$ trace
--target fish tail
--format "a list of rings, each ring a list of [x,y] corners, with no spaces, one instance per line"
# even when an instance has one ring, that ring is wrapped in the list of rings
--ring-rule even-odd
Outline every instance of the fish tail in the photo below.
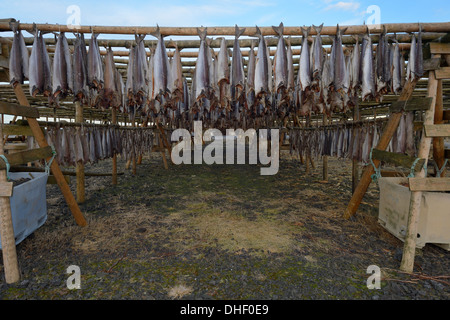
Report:
[[[319,26],[312,25],[318,36],[319,35],[320,35],[321,32],[324,24],[323,23]]]
[[[244,28],[240,29],[236,24],[235,27],[235,37],[238,38],[241,36],[242,36],[246,29]]]
[[[277,33],[278,36],[282,37],[283,35],[284,30],[284,26],[282,22],[281,22],[279,26],[278,27],[274,26],[272,26],[273,30]]]
[[[201,40],[206,40],[207,33],[207,29],[206,27],[202,30],[199,28],[197,28],[197,31]]]

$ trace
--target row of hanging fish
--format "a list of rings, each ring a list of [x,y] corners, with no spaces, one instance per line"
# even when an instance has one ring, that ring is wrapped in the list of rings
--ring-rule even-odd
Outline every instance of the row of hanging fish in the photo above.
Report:
[[[370,152],[372,148],[376,148],[382,132],[383,123],[379,121],[374,122],[373,121],[358,125],[348,125],[328,126],[305,130],[291,129],[289,135],[289,140],[291,148],[291,154],[295,154],[304,156],[308,154],[313,157],[317,158],[321,156],[331,156],[355,160],[366,164],[370,164]],[[406,154],[414,157],[416,154],[418,140],[413,131],[412,113],[404,113],[401,119],[400,123],[389,144],[387,151]]]
[[[95,164],[100,160],[111,158],[116,154],[121,156],[126,160],[139,155],[149,154],[153,145],[153,134],[151,130],[134,130],[118,128],[114,126],[104,127],[97,126],[93,127],[83,126],[79,128],[59,124],[55,126],[49,126],[45,135],[48,144],[54,147],[56,152],[56,159],[60,165],[67,166],[73,166],[78,162]]]
[[[34,40],[30,58],[17,22],[10,24],[14,34],[10,63],[10,79],[12,84],[29,79],[31,96],[42,94],[49,97],[50,103],[58,105],[59,99],[71,94],[85,104],[100,108],[116,108],[132,116],[138,113],[171,122],[174,126],[190,127],[193,120],[202,120],[212,126],[240,126],[257,125],[258,121],[282,119],[292,114],[306,116],[312,113],[323,113],[344,112],[353,106],[355,98],[381,101],[384,94],[391,93],[398,94],[406,81],[423,75],[423,61],[421,29],[417,36],[413,34],[407,65],[395,36],[388,37],[384,29],[375,50],[368,29],[366,34],[354,37],[356,43],[351,48],[343,46],[342,39],[346,29],[338,26],[329,55],[322,44],[321,27],[313,26],[316,32],[314,37],[310,36],[311,27],[301,27],[303,35],[298,70],[295,74],[290,38],[283,35],[284,25],[272,26],[279,38],[275,56],[271,58],[266,39],[257,26],[255,35],[258,39],[257,54],[253,43],[248,57],[247,72],[244,72],[244,61],[238,39],[245,33],[245,28],[235,27],[235,38],[230,56],[224,37],[217,55],[210,46],[211,39],[207,37],[207,28],[199,29],[200,45],[190,88],[182,72],[180,52],[175,42],[173,56],[169,59],[163,36],[158,27],[152,35],[157,38],[156,48],[151,48],[148,56],[144,43],[145,34],[135,34],[135,43],[130,47],[127,74],[125,83],[114,62],[114,54],[111,48],[107,48],[105,57],[101,57],[96,34],[91,35],[88,54],[83,34],[76,34],[72,54],[64,33],[60,32],[57,36],[54,58],[50,59],[46,49],[42,31],[33,28]]]

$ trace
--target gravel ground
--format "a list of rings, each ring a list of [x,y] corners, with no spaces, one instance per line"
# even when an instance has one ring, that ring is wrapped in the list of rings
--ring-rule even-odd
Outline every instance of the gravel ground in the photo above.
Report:
[[[4,300],[21,299],[69,300],[106,299],[170,300],[175,299],[211,299],[338,300],[448,300],[450,296],[450,252],[429,243],[416,254],[414,275],[399,272],[403,243],[383,229],[377,222],[379,192],[376,184],[372,183],[356,215],[351,220],[343,220],[342,215],[351,196],[351,162],[329,158],[329,182],[321,181],[321,161],[317,160],[310,174],[296,158],[282,151],[279,174],[272,176],[261,176],[257,165],[172,165],[165,171],[159,154],[144,158],[135,176],[119,160],[119,169],[124,171],[117,186],[112,186],[110,177],[86,177],[86,200],[80,207],[88,222],[86,227],[77,226],[57,186],[47,185],[48,218],[45,224],[17,246],[21,281],[9,285],[4,282],[3,261],[1,267],[0,298]],[[381,289],[367,289],[367,268],[371,265],[379,266],[381,271]],[[77,265],[81,272],[81,289],[67,288],[69,275],[67,267]],[[85,167],[87,172],[111,172],[111,160]],[[71,188],[75,195],[75,180],[72,176]]]

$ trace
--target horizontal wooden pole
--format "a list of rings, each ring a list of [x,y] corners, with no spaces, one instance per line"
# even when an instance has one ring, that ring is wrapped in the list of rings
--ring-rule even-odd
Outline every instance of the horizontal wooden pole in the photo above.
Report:
[[[48,147],[39,148],[5,155],[10,165],[10,166],[23,164],[41,159],[46,159],[52,156],[52,149],[49,145]],[[0,162],[0,169],[6,169],[6,164],[3,158]]]
[[[6,135],[18,135],[29,136],[33,136],[33,133],[30,127],[29,126],[17,125],[4,125],[3,128],[3,134]]]
[[[387,33],[403,33],[418,32],[421,25],[423,32],[450,32],[450,22],[440,22],[436,23],[389,23],[377,25],[357,25],[345,26],[346,29],[345,34],[365,34],[368,26],[373,33],[381,33],[385,27]],[[156,26],[90,26],[84,25],[77,28],[70,28],[66,25],[54,24],[43,24],[37,23],[36,26],[40,31],[55,32],[73,32],[111,34],[148,34],[156,32]],[[160,34],[167,36],[198,36],[197,27],[165,27],[160,27]],[[226,35],[235,36],[235,27],[212,26],[207,28],[207,34],[210,36]],[[302,35],[300,26],[284,26],[284,35]],[[322,35],[335,35],[337,31],[337,26],[324,26],[321,32]],[[260,28],[262,35],[277,35],[273,29],[272,26],[261,26]],[[246,29],[243,35],[252,36],[256,34],[256,27],[252,26],[238,26]],[[33,31],[33,23],[20,23],[18,29],[22,30]],[[0,24],[0,31],[11,31],[10,23],[4,22]],[[313,28],[310,33],[315,36],[316,32]]]
[[[423,67],[424,71],[436,70],[440,68],[441,60],[440,58],[431,58],[429,59],[425,59],[423,62]]]
[[[424,126],[425,130],[425,135],[428,137],[450,137],[450,124],[438,124],[434,125],[426,125]]]
[[[450,178],[446,178],[442,177],[443,178],[409,178],[409,187],[411,191],[450,191]]]
[[[22,116],[30,118],[39,118],[39,112],[37,108],[36,107],[32,107],[24,106],[16,104],[4,102],[0,102],[0,114],[5,114],[18,116]]]

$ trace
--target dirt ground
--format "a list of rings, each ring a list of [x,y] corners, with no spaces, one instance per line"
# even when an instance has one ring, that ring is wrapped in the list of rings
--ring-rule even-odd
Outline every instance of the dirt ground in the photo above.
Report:
[[[281,151],[280,171],[275,176],[260,176],[260,165],[171,165],[165,170],[160,154],[154,153],[144,158],[134,176],[119,157],[119,185],[113,186],[110,177],[86,177],[86,200],[80,207],[89,224],[85,227],[77,226],[57,186],[47,185],[48,218],[45,224],[16,247],[22,276],[18,284],[6,285],[2,279],[0,294],[1,299],[275,299],[429,299],[446,300],[450,298],[450,252],[431,244],[417,251],[414,274],[405,274],[399,271],[403,244],[377,223],[379,192],[376,182],[371,184],[356,215],[349,220],[341,218],[351,196],[351,161],[329,157],[329,180],[322,182],[322,161],[318,158],[310,173],[306,174],[304,165],[287,151]],[[79,266],[81,271],[81,289],[67,289],[67,268],[72,265]],[[367,268],[373,264],[381,268],[381,289],[369,289]],[[86,172],[111,172],[111,159],[86,167]],[[71,188],[75,194],[75,178],[71,177]]]

